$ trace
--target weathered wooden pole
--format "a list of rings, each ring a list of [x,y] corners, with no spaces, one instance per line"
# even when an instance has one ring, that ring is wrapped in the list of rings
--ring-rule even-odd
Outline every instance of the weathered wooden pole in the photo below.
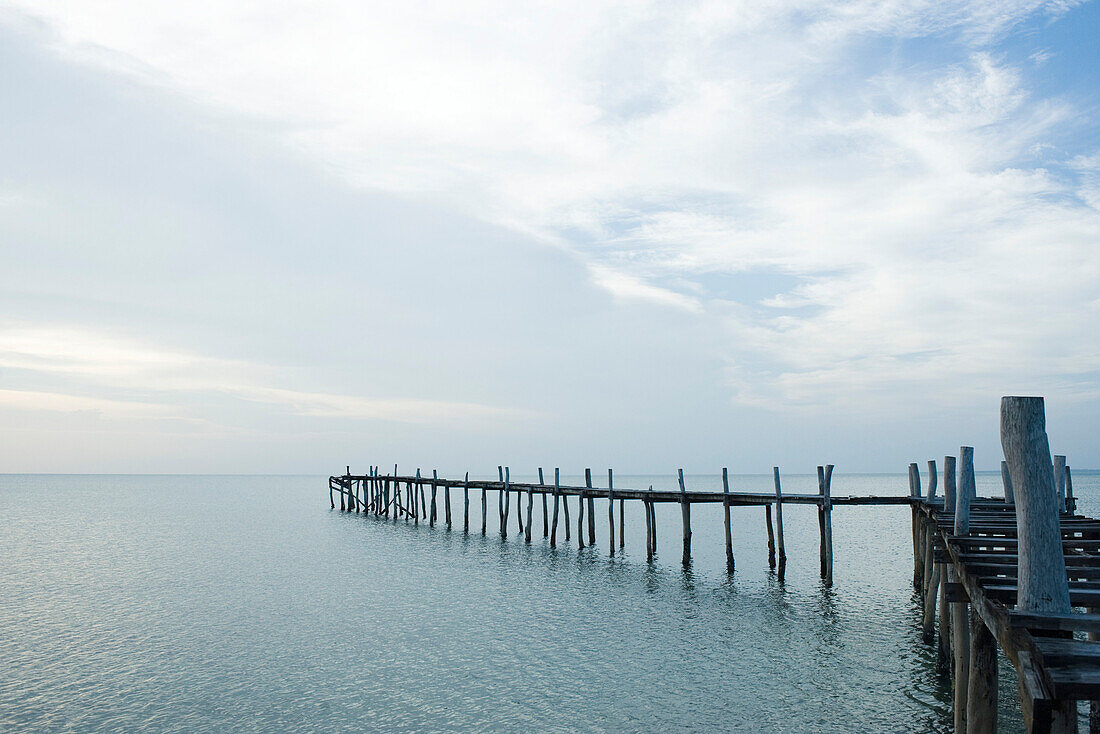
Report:
[[[937,668],[940,672],[948,675],[952,674],[951,621],[951,607],[947,601],[947,583],[950,579],[951,573],[948,565],[940,565],[941,571],[939,590],[938,634],[937,657]]]
[[[578,548],[585,548],[584,537],[584,514],[585,494],[583,490],[578,496]],[[592,487],[591,474],[590,468],[585,468],[585,480],[587,489]]]
[[[609,555],[614,556],[616,543],[614,513],[614,501],[613,478],[612,470],[608,468],[608,510],[609,532]]]
[[[1076,509],[1076,501],[1073,493],[1071,468],[1068,464],[1066,467],[1066,500],[1065,511],[1071,513],[1075,513]]]
[[[335,509],[334,493],[333,488],[333,481],[330,477],[329,483],[330,497],[330,501],[331,509]]]
[[[955,662],[954,719],[955,734],[967,734],[968,697],[970,674],[970,653],[968,603],[964,601],[952,603],[952,633]],[[954,521],[954,535],[960,537],[969,536],[969,523],[971,496],[967,488],[967,466],[972,467],[972,449],[963,446],[960,452],[960,485],[956,494],[956,501]],[[951,579],[954,583],[959,580],[956,576],[952,566]]]
[[[466,471],[464,481],[463,495],[464,503],[464,520],[463,527],[464,533],[468,533],[469,527],[469,473]]]
[[[734,573],[735,566],[732,543],[730,494],[729,490],[728,471],[726,467],[722,467],[723,495],[724,527],[727,573]]]
[[[944,456],[944,498],[945,502],[944,507],[945,511],[949,512],[953,512],[956,505],[956,457],[952,456]]]
[[[825,502],[824,465],[817,465],[817,472],[819,487],[819,496],[822,498],[818,505],[817,511],[819,526],[819,556],[820,576],[824,579],[826,575],[826,540],[825,517]]]
[[[831,586],[833,582],[833,543],[832,520],[831,481],[834,465],[825,465],[824,478],[824,503],[825,512],[826,558],[825,581],[826,586]]]
[[[967,734],[997,734],[998,675],[997,642],[980,616],[972,613],[970,623],[970,635],[969,666],[970,674],[967,701]]]
[[[482,488],[481,498],[482,512],[482,525],[481,532],[482,536],[486,536],[487,524],[487,485],[483,485]]]
[[[933,537],[935,529],[931,521],[926,521],[925,544],[925,561],[927,572],[928,582],[924,589],[922,630],[924,642],[931,645],[935,639],[936,611],[936,605],[940,580],[942,573],[942,564],[934,564],[933,557],[934,542]]]
[[[571,530],[569,512],[568,495],[561,495],[562,502],[563,524],[565,541],[568,542],[571,536]],[[555,479],[557,482],[558,476],[557,469],[555,472]]]
[[[510,467],[505,466],[504,470],[505,474],[504,479],[504,487],[503,491],[505,496],[504,517],[501,526],[501,533],[502,537],[507,537],[507,522],[509,518],[510,492]]]
[[[420,469],[418,468],[416,472],[416,477],[414,489],[414,501],[417,501],[416,509],[417,515],[422,515],[428,520],[428,508],[424,499],[424,495]]]
[[[775,544],[772,515],[772,508],[770,503],[765,505],[765,514],[767,534],[768,544],[768,556],[769,568],[775,568],[776,564]]]
[[[776,502],[776,530],[778,538],[779,566],[779,574],[781,578],[784,574],[786,559],[784,539],[782,502],[782,494],[780,480],[780,471],[779,467],[773,467],[773,473]]]
[[[533,491],[533,487],[529,485],[527,492],[527,514],[524,532],[525,543],[531,543],[531,538],[532,515],[533,505],[533,499],[534,495]]]
[[[518,524],[517,534],[525,531],[523,520],[521,505],[521,500],[522,496],[521,491],[518,487],[515,491],[517,496],[515,506],[516,510],[517,526]],[[506,477],[508,468],[506,467]]]
[[[921,545],[921,536],[922,530],[919,509],[916,504],[911,505],[914,569],[913,580],[914,588],[920,589],[923,581],[923,549]],[[916,463],[909,463],[910,498],[917,499],[921,498],[921,488],[918,467]]]
[[[436,470],[433,470],[433,475],[431,485],[431,490],[430,521],[430,526],[434,527],[437,517],[437,482],[438,476]]]
[[[960,447],[958,470],[959,472],[959,483],[957,489],[958,493],[966,493],[968,497],[968,503],[966,504],[967,512],[969,513],[970,504],[976,499],[976,486],[973,457],[975,453],[973,447],[965,446]],[[958,501],[955,506],[958,508]]]
[[[553,497],[553,515],[549,535],[550,547],[556,547],[556,538],[559,514],[560,486],[560,480],[559,469],[555,467],[555,473]],[[541,481],[541,468],[540,470],[540,483]]]
[[[652,508],[652,502],[648,499],[643,500],[643,507],[645,515],[646,525],[646,546],[647,562],[651,562],[653,557],[653,532],[652,527],[653,523]],[[650,485],[649,492],[652,493],[652,485]]]
[[[1064,512],[1066,507],[1066,483],[1065,478],[1066,456],[1062,455],[1055,455],[1053,458],[1053,467],[1056,492],[1059,498],[1059,512]]]
[[[544,531],[544,538],[549,538],[549,526],[547,502],[547,494],[545,490],[541,492],[542,512]],[[539,483],[541,487],[545,487],[542,467],[539,467]]]
[[[619,502],[619,545],[620,549],[625,548],[625,521],[624,516],[625,512],[624,507],[625,499],[620,497]]]
[[[595,545],[596,541],[595,523],[594,496],[587,496],[588,528],[588,544],[591,546]],[[586,468],[586,478],[589,480],[587,485],[590,489],[592,486],[590,479],[590,470]]]
[[[444,499],[445,521],[448,529],[450,529],[452,525],[452,520],[450,496],[450,492],[451,486],[448,482],[444,487]],[[436,475],[433,469],[433,477]]]
[[[678,470],[678,478],[681,496],[682,529],[683,537],[682,563],[685,567],[690,565],[691,551],[690,505],[687,498],[682,468]]]
[[[1000,430],[1003,453],[1009,465],[1016,501],[1017,547],[1018,558],[1017,581],[1017,611],[1068,614],[1071,610],[1060,523],[1060,513],[1064,507],[1055,491],[1054,475],[1045,423],[1045,405],[1042,397],[1002,397]],[[1076,731],[1076,703],[1072,701],[1057,701],[1053,703],[1051,733],[1064,734]],[[1025,718],[1029,718],[1029,699],[1021,687],[1021,698],[1024,702]]]
[[[655,511],[655,503],[651,501],[650,504],[650,513],[652,521],[652,551],[654,555],[658,552],[658,535]],[[653,488],[651,484],[649,490],[652,494]]]
[[[1001,475],[1006,505],[1015,505],[1014,492],[1009,467],[1007,461],[1001,460]]]
[[[929,487],[926,499],[930,501],[934,499],[938,484],[938,478],[937,465],[935,460],[928,460],[927,464],[929,473]]]

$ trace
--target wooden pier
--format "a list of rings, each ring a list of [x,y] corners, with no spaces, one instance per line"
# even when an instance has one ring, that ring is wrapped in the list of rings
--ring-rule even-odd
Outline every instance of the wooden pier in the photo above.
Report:
[[[551,484],[538,469],[539,483],[512,482],[509,467],[498,467],[498,481],[441,478],[437,475],[386,473],[373,466],[366,475],[346,474],[329,478],[330,506],[342,510],[453,528],[452,492],[461,491],[462,531],[470,532],[470,492],[480,495],[480,533],[487,534],[490,493],[496,498],[498,532],[506,538],[514,513],[516,530],[528,544],[536,534],[534,496],[540,495],[542,536],[555,548],[561,535],[569,543],[572,502],[577,547],[597,546],[596,500],[607,501],[607,553],[624,548],[624,503],[641,501],[646,521],[646,556],[651,562],[658,544],[655,504],[680,504],[683,565],[691,565],[691,506],[717,503],[723,507],[727,571],[734,573],[735,563],[730,529],[732,508],[763,507],[770,565],[782,577],[787,562],[783,523],[784,504],[814,504],[818,510],[820,575],[827,586],[833,582],[832,510],[834,506],[907,505],[911,508],[915,588],[920,602],[924,642],[937,648],[938,667],[954,684],[956,734],[983,734],[997,732],[998,645],[1016,670],[1021,706],[1029,733],[1077,733],[1077,701],[1091,701],[1089,732],[1100,734],[1100,529],[1100,521],[1075,514],[1071,471],[1063,456],[1050,457],[1042,398],[1012,398],[1002,400],[1003,497],[977,498],[972,447],[961,447],[958,457],[944,457],[942,496],[937,496],[939,474],[935,461],[930,461],[924,484],[918,464],[909,465],[910,493],[904,496],[832,496],[832,465],[817,467],[817,494],[783,493],[779,467],[773,469],[774,494],[731,491],[726,469],[722,470],[722,491],[690,490],[680,469],[677,490],[634,489],[617,486],[609,469],[605,488],[593,485],[591,470],[585,469],[585,486],[562,486],[557,468]],[[443,517],[437,511],[442,497]]]

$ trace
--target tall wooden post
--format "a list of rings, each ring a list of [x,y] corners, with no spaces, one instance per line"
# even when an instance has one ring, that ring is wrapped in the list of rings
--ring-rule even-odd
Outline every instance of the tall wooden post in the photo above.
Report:
[[[1066,456],[1062,455],[1055,455],[1053,458],[1053,465],[1055,488],[1057,494],[1059,498],[1059,512],[1064,512],[1066,507],[1066,482],[1065,478]]]
[[[561,495],[562,505],[563,520],[564,534],[564,538],[567,543],[570,540],[571,532],[571,527],[569,513],[568,495]],[[557,470],[555,470],[555,479],[557,482],[558,475]]]
[[[732,574],[735,570],[735,566],[732,543],[730,494],[727,467],[722,467],[724,527],[727,572]]]
[[[608,510],[609,532],[609,555],[614,556],[615,550],[615,539],[614,504],[613,475],[612,470],[608,468]]]
[[[595,521],[594,500],[594,496],[590,495],[587,498],[588,526],[588,544],[593,547],[596,542]],[[590,479],[590,470],[586,468],[586,478],[589,480],[587,485],[590,489],[592,486]]]
[[[976,614],[971,615],[969,662],[970,675],[967,699],[967,734],[997,734],[998,671],[997,650],[997,642],[981,618]]]
[[[505,466],[503,471],[505,471],[503,492],[505,497],[504,502],[504,512],[503,521],[501,525],[501,533],[502,537],[507,537],[507,523],[509,518],[510,494],[510,467]]]
[[[955,661],[954,718],[955,734],[967,734],[967,720],[970,667],[969,619],[967,602],[957,602],[952,604],[952,632]],[[956,494],[956,508],[954,520],[954,536],[969,536],[969,521],[971,496],[967,489],[966,479],[968,462],[972,471],[972,449],[967,451],[968,447],[963,447],[960,453],[962,468],[960,485]],[[951,581],[958,582],[952,567]]]
[[[583,489],[581,493],[578,497],[578,527],[577,531],[578,537],[578,548],[585,548],[584,537],[584,525],[585,495]],[[586,488],[592,488],[590,468],[585,468],[585,476]]]
[[[786,559],[784,538],[782,500],[782,494],[780,480],[780,471],[779,467],[773,467],[773,473],[776,502],[776,530],[778,538],[778,544],[779,564],[778,568],[780,577],[784,576]]]
[[[528,485],[527,496],[528,501],[527,506],[527,513],[524,534],[525,542],[530,544],[531,540],[532,512],[533,512],[533,487]]]
[[[503,538],[506,534],[506,508],[507,494],[504,488],[504,484],[503,465],[498,465],[498,480],[502,485],[498,495],[498,513],[500,521],[500,531]]]
[[[678,470],[678,478],[681,496],[682,529],[683,535],[683,540],[682,563],[685,567],[690,565],[691,555],[691,537],[690,514],[690,505],[687,499],[686,490],[683,474],[683,468]]]
[[[1045,405],[1042,397],[1002,397],[1000,430],[1003,453],[1009,465],[1016,501],[1018,572],[1017,610],[1028,612],[1067,613],[1071,611],[1059,515],[1064,506],[1055,492],[1054,476],[1045,424]],[[1076,731],[1076,703],[1059,701],[1054,703],[1052,733],[1063,734]],[[1031,708],[1025,692],[1021,689],[1026,718]]]
[[[945,456],[944,461],[944,487],[945,511],[953,512],[956,505],[956,457],[952,456]]]
[[[556,537],[558,524],[560,492],[559,478],[559,469],[555,467],[555,473],[553,497],[553,514],[549,537],[550,543],[550,547],[556,547]],[[541,468],[540,470],[540,482],[541,480]]]
[[[938,475],[936,461],[934,460],[928,460],[927,464],[929,473],[929,488],[927,494],[927,500],[931,501],[935,498],[935,494],[938,486]]]
[[[1066,469],[1066,500],[1065,511],[1069,513],[1075,513],[1076,509],[1076,503],[1073,492],[1071,467],[1067,464]]]
[[[464,523],[463,528],[464,532],[468,533],[469,527],[469,474],[467,470],[465,474],[463,496],[464,494]]]
[[[438,476],[436,470],[433,470],[433,476],[431,486],[431,501],[429,519],[429,526],[434,527],[437,517],[437,493],[438,487],[437,482]]]
[[[917,506],[914,503],[911,507],[914,568],[913,583],[915,588],[920,588],[923,580],[923,551],[920,540],[922,530],[920,520],[920,514]],[[916,463],[909,463],[909,472],[910,497],[918,501],[921,496],[921,487],[918,467]]]
[[[542,511],[543,524],[544,528],[544,538],[549,538],[549,523],[547,501],[547,494],[545,490],[545,485],[542,467],[539,467],[538,473],[539,475],[539,483],[543,490],[541,493]]]
[[[769,568],[775,568],[776,564],[775,543],[772,514],[772,509],[771,504],[765,504],[765,513],[768,547],[768,556]]]

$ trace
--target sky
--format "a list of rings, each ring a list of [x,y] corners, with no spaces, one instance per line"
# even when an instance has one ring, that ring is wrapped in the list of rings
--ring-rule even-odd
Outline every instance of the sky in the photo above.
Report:
[[[843,471],[894,472],[972,444],[979,470],[999,466],[998,410],[1001,395],[1045,395],[1051,448],[1076,468],[1100,468],[1100,75],[1100,5],[1066,0],[607,2],[189,2],[0,0],[0,472],[340,473],[377,464],[486,474],[502,463],[529,474],[538,466],[636,473],[809,471],[825,462]]]

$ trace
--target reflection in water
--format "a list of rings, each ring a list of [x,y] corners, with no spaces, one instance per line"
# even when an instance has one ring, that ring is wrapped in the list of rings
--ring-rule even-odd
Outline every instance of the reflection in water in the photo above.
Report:
[[[784,509],[788,563],[784,579],[768,567],[766,536],[759,508],[733,508],[735,575],[727,575],[720,506],[693,511],[693,559],[688,569],[680,567],[678,506],[656,506],[663,555],[645,563],[643,509],[627,505],[625,551],[608,558],[605,538],[580,551],[560,535],[555,550],[537,533],[528,546],[514,531],[502,542],[491,496],[487,535],[480,535],[480,495],[471,491],[471,534],[462,533],[460,500],[453,529],[330,511],[323,477],[4,477],[0,479],[0,589],[0,652],[8,674],[0,678],[0,730],[141,729],[190,731],[467,730],[950,731],[949,685],[935,670],[935,649],[921,642],[919,604],[912,594],[910,518],[904,508],[840,508],[834,510],[835,586],[826,589],[819,578],[816,510],[792,505]],[[905,493],[906,477],[837,477],[835,493]],[[1020,729],[1012,666],[1002,663],[1002,728]],[[1096,477],[1076,477],[1083,506],[1100,493]],[[768,490],[772,477],[737,477],[740,490]],[[623,487],[667,484],[675,478],[622,478]],[[816,489],[814,478],[787,477],[791,493]]]

